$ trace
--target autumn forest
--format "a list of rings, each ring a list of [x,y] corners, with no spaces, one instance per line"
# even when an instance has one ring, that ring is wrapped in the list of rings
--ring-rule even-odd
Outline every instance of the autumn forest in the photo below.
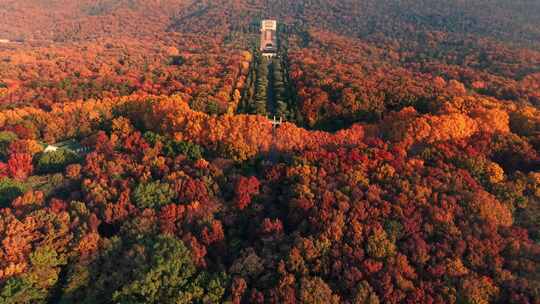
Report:
[[[540,4],[533,0],[300,0],[0,0],[0,304],[257,303],[319,304],[438,303],[473,304],[505,303],[540,304]],[[261,20],[278,20],[276,56],[265,56],[259,47]]]

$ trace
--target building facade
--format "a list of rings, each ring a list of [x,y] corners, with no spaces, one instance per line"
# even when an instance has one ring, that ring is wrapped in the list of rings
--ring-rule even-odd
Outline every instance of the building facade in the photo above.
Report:
[[[277,52],[277,20],[263,20],[261,24],[260,50],[264,56],[269,57],[275,56]]]

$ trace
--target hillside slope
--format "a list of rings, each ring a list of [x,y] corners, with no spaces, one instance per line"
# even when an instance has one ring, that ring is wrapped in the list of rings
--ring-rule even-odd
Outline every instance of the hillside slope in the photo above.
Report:
[[[106,303],[452,303],[540,303],[540,26],[538,1],[333,0],[277,1],[255,0],[74,0],[0,0],[0,37],[18,41],[0,42],[0,303],[35,304]],[[260,21],[266,17],[278,19],[279,55],[268,60],[258,50]]]

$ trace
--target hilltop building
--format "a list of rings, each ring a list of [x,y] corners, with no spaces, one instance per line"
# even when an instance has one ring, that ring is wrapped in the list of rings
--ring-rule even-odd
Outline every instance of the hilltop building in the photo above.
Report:
[[[260,50],[265,57],[272,57],[276,55],[277,51],[277,20],[263,20],[261,24],[261,33]]]

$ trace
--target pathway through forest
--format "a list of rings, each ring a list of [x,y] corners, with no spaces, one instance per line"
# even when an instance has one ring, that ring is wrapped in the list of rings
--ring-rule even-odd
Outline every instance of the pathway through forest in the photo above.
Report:
[[[251,52],[254,54],[250,69],[242,95],[241,101],[238,109],[238,113],[256,114],[288,121],[300,124],[301,120],[298,118],[296,106],[296,95],[294,91],[294,86],[290,83],[288,60],[288,40],[285,34],[278,32],[278,52],[276,56],[272,57],[265,57],[256,48]]]

